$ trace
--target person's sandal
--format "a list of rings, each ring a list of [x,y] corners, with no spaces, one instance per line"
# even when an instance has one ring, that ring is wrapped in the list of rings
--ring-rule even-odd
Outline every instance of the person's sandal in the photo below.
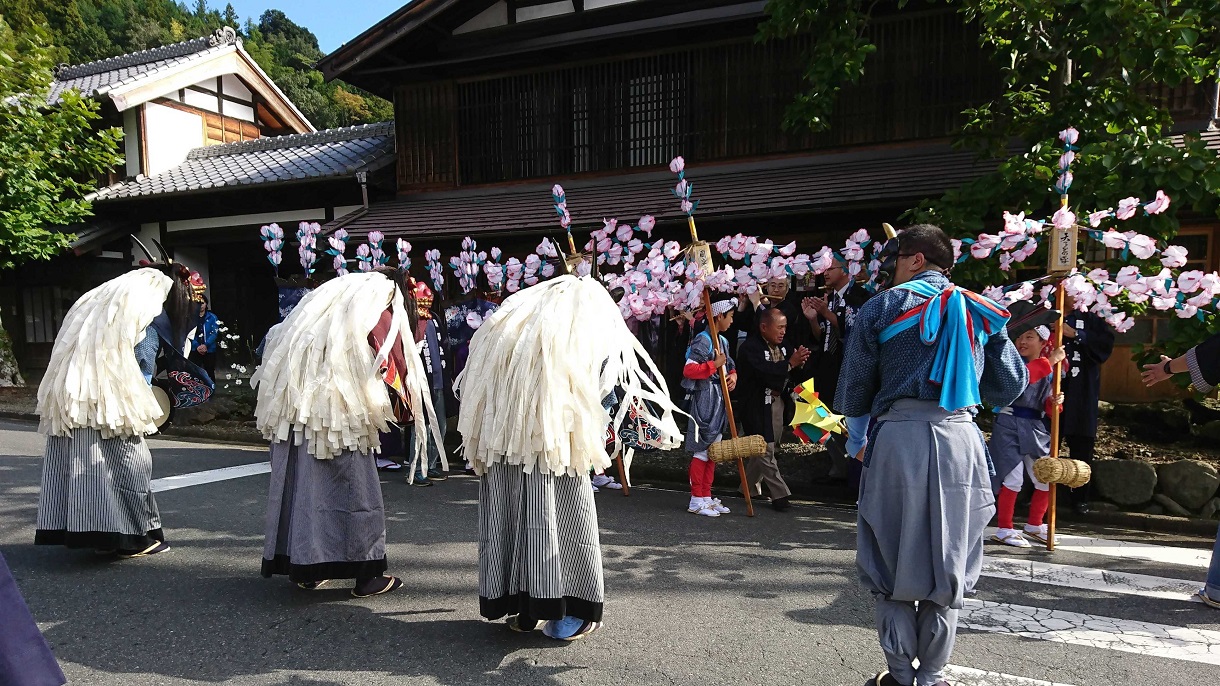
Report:
[[[523,622],[518,614],[510,617],[506,620],[507,627],[513,631],[519,633],[529,633],[535,630],[538,625],[538,620],[530,620]]]
[[[304,590],[316,590],[327,584],[329,580],[322,580],[318,581],[299,582],[295,584],[299,587]]]
[[[1207,593],[1205,588],[1198,590],[1196,595],[1200,600],[1202,602],[1210,607],[1220,609],[1220,600],[1210,598]]]
[[[155,542],[143,550],[134,552],[130,551],[119,551],[118,556],[123,559],[131,559],[149,556],[168,551],[171,549],[166,542]]]
[[[569,642],[580,640],[588,636],[601,627],[603,623],[597,622],[585,622],[577,632],[568,637],[560,639],[561,640]]]
[[[352,596],[358,598],[365,598],[396,591],[404,585],[401,579],[391,576],[382,576],[380,578],[386,581],[385,586],[367,593],[359,593],[359,585],[350,592]]]

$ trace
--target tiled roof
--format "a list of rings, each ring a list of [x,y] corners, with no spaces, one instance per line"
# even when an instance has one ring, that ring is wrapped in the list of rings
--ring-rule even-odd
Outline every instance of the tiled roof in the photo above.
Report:
[[[937,146],[832,153],[755,162],[692,166],[688,160],[688,173],[694,185],[700,219],[744,219],[888,204],[905,204],[936,195],[994,169],[996,163],[977,160],[974,154]],[[679,220],[683,217],[671,192],[674,176],[666,170],[593,179],[549,180],[543,183],[461,189],[456,191],[416,193],[372,206],[327,224],[328,231],[343,227],[355,237],[373,230],[416,236],[530,234],[560,230],[550,198],[552,184],[557,180],[565,189],[574,227],[600,226],[602,218],[617,217],[633,220],[648,213],[660,220]]]
[[[240,45],[240,39],[232,28],[224,27],[215,31],[212,35],[151,49],[78,65],[61,65],[57,68],[47,103],[53,105],[59,102],[64,91],[76,89],[84,96],[91,97],[105,91],[214,52],[218,52],[232,45]]]
[[[141,177],[100,189],[94,196],[95,202],[174,193],[182,193],[250,185],[339,176],[381,167],[394,161],[394,128],[393,121],[260,139],[193,149],[182,164],[153,177]]]

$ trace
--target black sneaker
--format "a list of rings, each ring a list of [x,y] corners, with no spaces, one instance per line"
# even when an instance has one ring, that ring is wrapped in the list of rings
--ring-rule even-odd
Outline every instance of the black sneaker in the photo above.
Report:
[[[433,470],[428,472],[428,479],[432,481],[443,481],[447,479],[447,475],[445,473],[438,470]]]
[[[425,477],[417,477],[413,480],[412,485],[419,487],[428,487],[433,486],[433,482],[429,479]]]
[[[783,497],[781,498],[773,499],[771,505],[777,511],[782,512],[787,510],[791,507],[788,497]]]

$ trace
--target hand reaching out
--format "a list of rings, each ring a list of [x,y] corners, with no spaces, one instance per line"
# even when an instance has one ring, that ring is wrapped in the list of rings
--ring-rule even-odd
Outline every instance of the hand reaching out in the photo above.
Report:
[[[727,375],[727,382],[728,390],[731,392],[735,390],[737,383],[737,374],[735,371]]]

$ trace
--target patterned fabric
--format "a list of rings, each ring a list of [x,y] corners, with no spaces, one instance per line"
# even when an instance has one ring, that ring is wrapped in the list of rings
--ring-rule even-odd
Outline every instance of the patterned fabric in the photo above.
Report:
[[[527,474],[522,466],[495,462],[480,479],[479,506],[479,564],[480,614],[490,620],[513,614],[539,620],[554,620],[569,616],[588,621],[601,621],[604,601],[604,583],[596,508],[589,475],[559,476],[535,470]]]
[[[682,387],[687,390],[685,408],[698,428],[698,432],[688,430],[685,435],[684,449],[692,452],[706,450],[719,434],[726,432],[727,415],[718,370],[711,378],[703,379],[683,378]],[[686,353],[686,364],[703,364],[715,358],[710,335],[706,330],[697,335]],[[726,364],[726,374],[735,371],[736,366],[732,358],[728,358]],[[726,338],[719,336],[721,349],[727,353],[728,347]]]
[[[348,450],[328,460],[313,459],[307,440],[274,442],[270,446],[271,474],[265,524],[265,542],[262,566],[262,576],[287,575],[294,583],[331,579],[370,579],[386,571],[384,506],[380,481],[373,456]]]
[[[1196,391],[1200,393],[1210,393],[1220,382],[1220,334],[1215,334],[1197,346],[1190,349],[1186,355],[1189,373]]]
[[[862,307],[847,345],[834,408],[848,417],[869,414],[875,417],[885,413],[897,399],[906,398],[941,401],[942,388],[931,380],[938,355],[937,348],[923,343],[920,328],[915,326],[895,334],[884,343],[880,343],[881,332],[903,314],[923,304],[928,298],[908,289],[890,289],[873,297]],[[993,406],[1008,406],[1024,390],[1027,379],[1025,364],[1001,326],[981,345],[972,346],[967,358],[973,361],[973,378],[978,384],[978,395],[981,401]],[[949,279],[937,272],[925,272],[914,277],[943,292],[950,284]]]
[[[622,449],[656,449],[661,447],[664,441],[661,432],[645,418],[644,414],[639,411],[637,405],[633,405],[629,410],[623,422],[618,428],[617,436],[622,439]],[[611,417],[616,417],[621,401],[618,391],[603,398],[602,405]],[[615,428],[611,422],[607,425],[606,438],[606,446],[609,450],[615,443],[616,435]]]
[[[396,419],[401,423],[409,422],[412,418],[405,377],[407,367],[401,342],[396,339],[395,344],[391,346],[389,355],[380,368],[380,376],[390,391],[390,397]],[[381,315],[377,323],[368,335],[368,342],[375,355],[380,351],[394,322],[392,309],[387,308]],[[395,333],[397,338],[401,338],[400,334]]]
[[[48,436],[45,449],[35,543],[80,548],[142,550],[155,542],[164,540],[157,503],[151,489],[152,457],[142,437],[103,439],[97,429],[75,428],[70,436]]]

